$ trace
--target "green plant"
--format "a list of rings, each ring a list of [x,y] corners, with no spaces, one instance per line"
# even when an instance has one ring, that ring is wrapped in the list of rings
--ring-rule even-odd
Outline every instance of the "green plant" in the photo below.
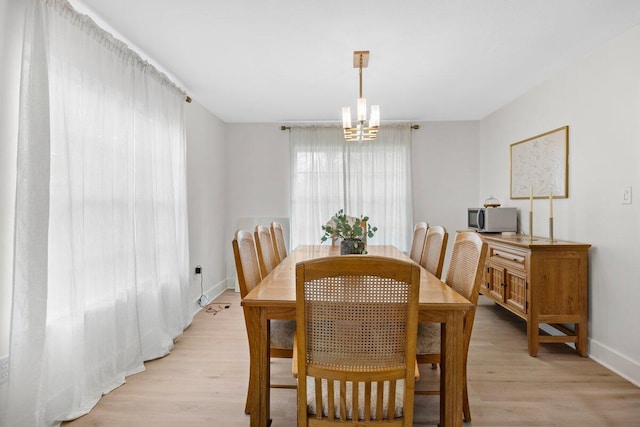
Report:
[[[321,242],[325,242],[329,239],[336,237],[346,239],[361,239],[365,237],[372,238],[377,230],[377,227],[373,227],[368,223],[369,217],[365,216],[355,217],[350,217],[345,214],[343,209],[340,209],[327,224],[322,226],[324,234],[321,238]],[[363,222],[366,223],[366,229],[362,226]]]

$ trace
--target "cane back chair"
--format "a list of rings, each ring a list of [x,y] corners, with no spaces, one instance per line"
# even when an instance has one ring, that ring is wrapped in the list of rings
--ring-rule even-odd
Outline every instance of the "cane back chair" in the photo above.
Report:
[[[411,262],[382,257],[345,255],[312,260],[299,263],[296,268],[296,319],[298,325],[294,357],[294,373],[298,380],[298,426],[346,425],[351,426],[385,425],[412,426],[415,382],[417,367],[415,363],[415,339],[417,332],[417,321],[420,274],[419,266]]]
[[[418,222],[414,227],[411,248],[409,254],[410,258],[417,263],[420,263],[421,257],[423,252],[427,231],[429,225],[425,222]]]
[[[277,256],[275,252],[270,230],[267,226],[256,225],[254,233],[259,265],[262,277],[266,277],[279,263]]]
[[[479,292],[487,251],[487,244],[474,232],[461,232],[456,235],[445,283],[477,307]],[[418,329],[417,350],[417,360],[419,364],[425,363],[436,364],[440,363],[440,352],[441,328],[439,323],[426,323],[420,322]],[[463,413],[465,422],[471,421],[467,382],[467,358],[475,314],[475,309],[467,311],[464,318],[463,331]],[[438,391],[418,391],[417,394],[438,394]]]
[[[434,275],[439,278],[441,278],[447,244],[448,238],[448,233],[444,227],[440,226],[430,226],[427,231],[422,255],[419,262],[421,266]]]
[[[287,252],[282,225],[278,222],[273,221],[270,225],[271,236],[275,254],[277,259],[277,263],[282,262],[287,255]]]
[[[232,244],[241,297],[244,298],[253,288],[259,284],[262,279],[258,264],[258,259],[254,240],[254,236],[251,232],[243,230],[238,230],[235,234]],[[270,323],[271,348],[270,353],[271,357],[280,358],[292,358],[293,354],[293,341],[295,333],[295,320],[271,320]],[[251,406],[251,397],[248,392],[246,402],[245,413],[249,413]],[[248,339],[252,339],[250,335],[257,332],[252,331],[245,318]],[[295,388],[295,386],[281,385],[274,384],[272,387],[277,388]]]

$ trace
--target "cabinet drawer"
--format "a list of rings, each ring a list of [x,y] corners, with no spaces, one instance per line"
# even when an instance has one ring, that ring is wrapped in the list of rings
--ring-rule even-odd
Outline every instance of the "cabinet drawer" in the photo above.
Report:
[[[509,248],[498,247],[490,246],[489,251],[489,259],[496,262],[503,263],[513,267],[518,267],[524,270],[525,268],[526,256],[526,252],[524,252]]]

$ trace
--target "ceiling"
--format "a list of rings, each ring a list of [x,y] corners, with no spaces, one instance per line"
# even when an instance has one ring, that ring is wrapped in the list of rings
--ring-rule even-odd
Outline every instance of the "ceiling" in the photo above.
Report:
[[[350,106],[354,112],[358,90],[358,71],[352,64],[353,50],[370,50],[369,67],[363,70],[363,92],[369,104],[380,104],[381,121],[479,120],[640,22],[640,1],[636,0],[338,0],[71,0],[74,6],[107,24],[136,50],[165,71],[197,101],[225,122],[279,122],[340,121],[342,106]]]

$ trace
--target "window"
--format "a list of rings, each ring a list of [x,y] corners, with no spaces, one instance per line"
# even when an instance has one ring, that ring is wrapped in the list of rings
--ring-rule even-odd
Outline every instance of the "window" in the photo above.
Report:
[[[381,128],[377,141],[361,143],[345,143],[340,127],[313,127],[291,128],[291,162],[292,166],[291,187],[292,247],[302,244],[318,244],[322,235],[321,228],[339,209],[344,208],[346,213],[353,216],[365,215],[370,217],[370,224],[378,227],[378,231],[370,243],[394,245],[403,250],[407,249],[411,238],[412,214],[410,148],[410,126],[386,126]]]

